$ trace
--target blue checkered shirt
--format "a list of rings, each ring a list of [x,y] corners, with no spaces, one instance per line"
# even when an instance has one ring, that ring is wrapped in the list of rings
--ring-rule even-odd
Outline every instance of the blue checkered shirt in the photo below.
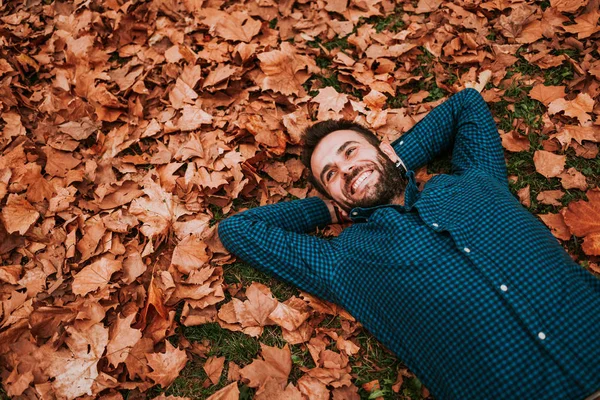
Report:
[[[519,204],[508,188],[504,157],[496,126],[487,106],[477,91],[467,88],[436,108],[392,145],[408,170],[404,205],[389,205],[351,210],[352,225],[330,241],[306,233],[331,222],[327,207],[320,198],[310,198],[260,207],[237,214],[220,223],[219,234],[226,248],[253,266],[345,308],[411,369],[437,399],[582,399],[600,389],[600,281],[573,261],[544,225]],[[413,171],[444,151],[452,151],[452,174],[435,176],[419,192]]]

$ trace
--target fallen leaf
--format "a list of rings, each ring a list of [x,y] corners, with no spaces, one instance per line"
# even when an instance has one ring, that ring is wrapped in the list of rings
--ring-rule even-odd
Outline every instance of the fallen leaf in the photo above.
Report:
[[[256,359],[250,364],[240,370],[241,377],[248,382],[249,387],[257,388],[265,384],[269,378],[273,379],[280,387],[284,387],[287,383],[288,377],[292,367],[291,354],[287,344],[281,349],[265,345],[261,342],[261,351],[262,359]]]
[[[555,214],[543,214],[537,215],[548,227],[556,238],[562,240],[568,240],[571,238],[571,234],[569,231],[569,229],[565,223],[562,214],[559,213]]]
[[[564,171],[566,159],[566,156],[557,155],[553,153],[543,150],[539,150],[534,153],[533,159],[536,171],[547,178],[556,177],[560,175]]]
[[[207,400],[238,400],[240,395],[237,382],[233,382],[216,392],[214,394],[207,398]]]
[[[8,233],[13,233],[17,232],[23,236],[28,230],[37,220],[40,214],[28,201],[19,195],[15,194],[9,194],[6,205],[2,209],[2,221]]]
[[[544,204],[557,206],[561,206],[560,199],[564,196],[564,192],[560,190],[550,190],[544,191],[539,192],[536,198],[538,202]]]
[[[533,99],[537,100],[547,106],[555,100],[565,97],[565,86],[547,86],[541,83],[539,83],[533,87],[529,93],[529,97]]]
[[[203,368],[213,385],[217,385],[220,379],[224,365],[225,357],[209,357],[203,366]]]
[[[105,256],[93,263],[85,267],[75,275],[72,285],[73,294],[80,295],[85,295],[100,288],[104,288],[109,284],[112,274],[122,269],[122,261],[111,259]]]
[[[594,100],[586,93],[579,93],[574,100],[568,101],[563,98],[560,98],[553,101],[548,105],[548,113],[551,115],[562,111],[567,116],[577,118],[581,125],[587,125],[587,123],[591,121],[591,117],[588,113],[593,112]]]
[[[147,361],[152,370],[148,375],[155,383],[161,385],[163,388],[167,388],[177,377],[187,362],[186,352],[171,345],[169,341],[165,341],[165,353],[154,353],[146,354]]]
[[[564,189],[578,189],[583,191],[587,189],[588,186],[586,181],[586,177],[574,168],[572,167],[557,176],[561,179],[561,184]]]

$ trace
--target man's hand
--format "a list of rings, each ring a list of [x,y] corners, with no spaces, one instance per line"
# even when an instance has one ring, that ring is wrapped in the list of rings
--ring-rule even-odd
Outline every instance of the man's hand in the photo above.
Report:
[[[324,201],[328,208],[331,217],[332,223],[337,224],[345,223],[351,221],[346,211],[341,208],[337,203],[331,200],[324,200]]]

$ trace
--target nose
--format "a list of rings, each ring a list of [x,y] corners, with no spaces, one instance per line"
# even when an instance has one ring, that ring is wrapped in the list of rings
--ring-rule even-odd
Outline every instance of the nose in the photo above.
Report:
[[[343,162],[340,166],[340,171],[346,176],[350,174],[351,173],[354,166],[352,162],[351,162],[345,161],[347,162]]]

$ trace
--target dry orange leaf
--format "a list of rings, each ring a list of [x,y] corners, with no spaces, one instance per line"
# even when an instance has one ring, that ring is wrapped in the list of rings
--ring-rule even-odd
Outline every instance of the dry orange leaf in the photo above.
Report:
[[[519,134],[517,130],[513,130],[509,132],[501,135],[502,145],[506,150],[513,152],[518,152],[525,151],[529,150],[530,146],[530,142],[528,138]]]
[[[112,274],[122,269],[122,261],[108,258],[108,256],[105,256],[97,261],[85,267],[75,275],[72,285],[72,290],[75,295],[85,295],[100,288],[104,288],[109,284]]]
[[[160,385],[164,388],[168,387],[177,377],[187,362],[186,351],[173,347],[169,341],[165,341],[165,353],[154,353],[146,354],[146,359],[148,360],[148,364],[152,369],[152,371],[148,373],[148,377],[152,379],[155,383]]]
[[[574,168],[572,167],[557,176],[561,179],[561,183],[564,189],[578,189],[583,191],[587,189],[588,185],[587,184],[586,177],[581,173]]]
[[[544,191],[539,192],[536,198],[538,202],[549,205],[560,206],[561,204],[559,200],[563,197],[565,193],[560,190],[550,190]]]
[[[248,382],[248,386],[255,388],[263,386],[269,378],[274,380],[282,387],[286,385],[292,365],[291,357],[291,353],[287,344],[283,348],[271,347],[261,343],[261,351],[262,359],[256,359],[250,364],[240,370],[240,374],[243,379]]]
[[[534,153],[533,159],[536,171],[547,178],[555,177],[561,174],[564,170],[565,165],[566,161],[566,156],[557,155],[553,153],[543,150],[539,150]]]
[[[537,216],[549,227],[553,235],[557,238],[561,240],[568,240],[571,238],[571,234],[569,231],[569,229],[565,223],[562,214],[559,213],[555,214],[541,214]]]
[[[539,83],[533,87],[529,93],[529,97],[533,99],[537,100],[547,106],[555,100],[565,97],[565,86],[546,86],[541,83]]]
[[[203,366],[203,368],[211,382],[215,385],[218,384],[224,367],[225,357],[216,357],[212,356],[214,357],[209,357]]]
[[[317,117],[319,120],[338,119],[342,117],[341,112],[348,100],[348,96],[346,94],[338,93],[333,87],[329,86],[323,89],[319,89],[319,94],[312,99],[312,101],[319,104],[318,113]]]
[[[563,26],[566,32],[577,33],[578,39],[583,39],[588,37],[599,31],[600,31],[600,27],[598,24],[598,20],[600,17],[600,11],[596,8],[585,14],[579,16],[575,18],[575,24],[571,25]]]
[[[560,98],[553,101],[548,105],[548,113],[552,115],[562,111],[567,116],[577,118],[581,125],[587,125],[591,120],[591,116],[588,114],[593,111],[594,101],[588,93],[579,93],[575,99],[570,101]]]
[[[214,394],[207,398],[207,400],[238,400],[240,394],[237,382],[233,382],[216,392]]]
[[[125,361],[131,351],[131,350],[142,337],[142,331],[130,327],[136,316],[134,312],[127,317],[123,318],[118,318],[116,323],[112,328],[110,334],[110,339],[107,346],[107,358],[110,364],[115,367],[120,363]]]
[[[1,217],[7,232],[12,233],[17,232],[23,236],[27,231],[37,220],[40,214],[26,199],[16,194],[9,194],[6,205],[2,209],[2,213]]]

